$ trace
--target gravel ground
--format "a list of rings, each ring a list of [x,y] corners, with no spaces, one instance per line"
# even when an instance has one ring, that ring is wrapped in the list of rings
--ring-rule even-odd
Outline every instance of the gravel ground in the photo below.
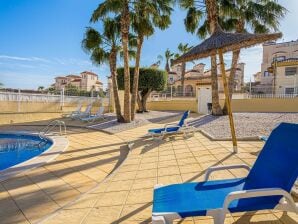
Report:
[[[236,134],[238,138],[247,137],[254,137],[264,135],[269,135],[273,128],[282,122],[298,123],[298,113],[233,113],[236,130]],[[198,128],[203,130],[209,134],[216,138],[231,138],[228,116],[215,116],[209,115],[194,120],[189,123]]]
[[[111,133],[116,133],[134,128],[150,123],[157,123],[176,118],[177,121],[182,113],[183,112],[163,111],[151,111],[147,113],[137,114],[136,113],[136,118],[134,122],[128,123],[121,123],[117,122],[116,118],[114,115],[110,115],[113,117],[108,117],[106,123],[105,121],[99,124],[89,126],[89,127],[94,129],[101,130]]]

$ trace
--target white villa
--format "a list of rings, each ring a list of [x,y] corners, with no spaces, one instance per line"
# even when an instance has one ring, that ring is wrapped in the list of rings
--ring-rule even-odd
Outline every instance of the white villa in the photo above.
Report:
[[[254,74],[255,84],[256,84],[253,88],[253,92],[258,93],[265,93],[269,94],[273,93],[280,94],[291,94],[298,93],[298,40],[294,41],[280,43],[270,42],[263,44],[263,59],[261,67],[261,72]]]
[[[98,91],[103,88],[103,84],[99,81],[98,76],[98,75],[92,72],[88,71],[84,71],[78,75],[75,75],[59,76],[55,78],[55,83],[54,85],[55,89],[60,90],[64,88],[68,85],[76,86],[78,89],[82,90],[89,91],[93,90]]]
[[[211,70],[205,70],[205,64],[199,63],[185,73],[185,95],[188,96],[195,95],[195,91],[197,87],[202,85],[206,86],[207,85],[211,85]],[[181,64],[173,66],[171,70],[168,75],[168,82],[176,92],[182,92],[181,79]],[[235,82],[234,91],[239,91],[243,89],[244,83],[244,68],[245,64],[240,62],[237,66],[235,77]],[[219,66],[218,64],[218,86],[220,92],[224,91],[223,90],[222,78]],[[230,69],[225,70],[228,78],[230,74]]]

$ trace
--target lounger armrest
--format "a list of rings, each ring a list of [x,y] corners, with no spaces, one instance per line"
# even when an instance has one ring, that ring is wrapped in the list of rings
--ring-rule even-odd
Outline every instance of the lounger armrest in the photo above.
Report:
[[[235,165],[231,165],[223,166],[218,166],[210,167],[206,170],[205,177],[205,181],[207,181],[208,180],[211,173],[215,171],[223,170],[238,169],[242,168],[247,170],[250,171],[250,167],[248,165],[244,164],[239,164]]]
[[[286,191],[280,188],[264,188],[260,189],[255,189],[251,190],[237,191],[229,193],[226,197],[224,201],[223,208],[226,211],[228,211],[228,208],[231,202],[238,199],[251,198],[269,196],[282,196],[285,200],[285,202],[279,204],[276,208],[277,209],[278,209],[295,212],[298,213],[298,208],[290,194]]]

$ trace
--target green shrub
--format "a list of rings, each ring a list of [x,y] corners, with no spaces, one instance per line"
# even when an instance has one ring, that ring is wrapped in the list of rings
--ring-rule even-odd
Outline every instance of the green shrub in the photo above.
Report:
[[[139,79],[139,90],[141,91],[145,89],[151,89],[151,91],[162,91],[166,88],[167,84],[167,75],[166,71],[161,70],[153,68],[149,68],[143,67],[144,68],[140,68]],[[124,68],[118,68],[117,70],[117,74],[118,86],[119,90],[124,90]],[[130,73],[131,89],[133,84],[134,67],[130,67]]]
[[[137,101],[139,109],[137,110],[140,112],[146,112],[147,110],[146,104],[149,96],[152,91],[164,91],[167,85],[167,75],[166,71],[161,70],[153,68],[140,68],[139,77],[139,86],[138,99]],[[124,68],[118,68],[117,71],[117,76],[118,86],[119,90],[124,90]],[[133,81],[134,71],[134,67],[130,67],[130,84],[131,90],[132,92]]]

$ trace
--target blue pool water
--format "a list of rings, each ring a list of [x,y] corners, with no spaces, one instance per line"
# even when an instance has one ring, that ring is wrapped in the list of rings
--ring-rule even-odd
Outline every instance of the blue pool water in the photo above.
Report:
[[[0,171],[28,160],[40,154],[49,148],[53,143],[49,140],[45,139],[41,139],[40,137],[32,135],[18,134],[4,134],[0,133]]]

